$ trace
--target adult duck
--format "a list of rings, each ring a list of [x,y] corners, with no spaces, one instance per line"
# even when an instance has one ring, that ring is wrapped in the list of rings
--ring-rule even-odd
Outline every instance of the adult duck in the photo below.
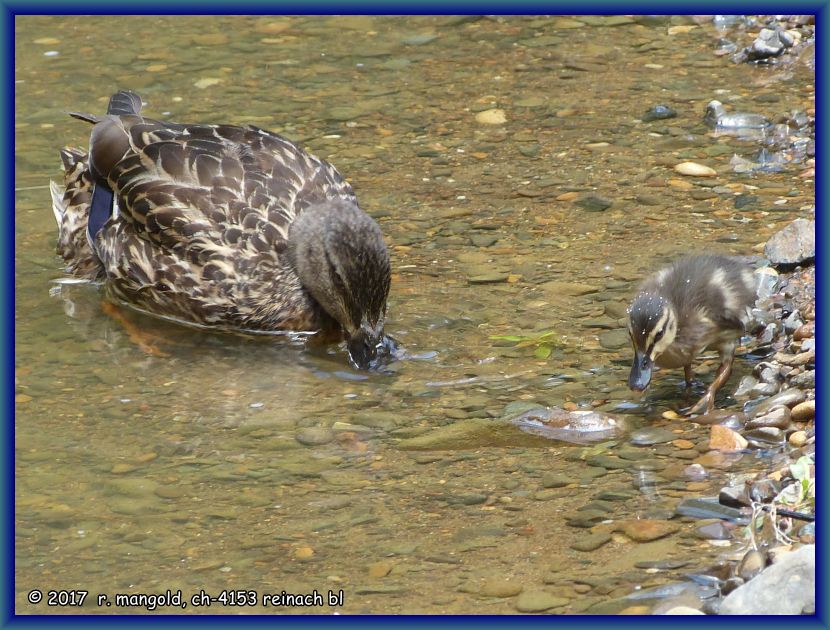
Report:
[[[383,332],[390,284],[390,259],[379,225],[359,208],[353,189],[330,163],[311,155],[286,138],[253,126],[178,124],[141,117],[141,98],[132,91],[120,91],[111,97],[107,115],[70,114],[93,124],[88,153],[70,147],[60,151],[66,177],[63,188],[52,182],[53,209],[60,229],[57,249],[71,274],[102,283],[109,298],[141,311],[188,324],[224,330],[266,333],[280,331],[314,332],[327,341],[346,340],[350,358],[357,367],[367,368],[393,344]]]

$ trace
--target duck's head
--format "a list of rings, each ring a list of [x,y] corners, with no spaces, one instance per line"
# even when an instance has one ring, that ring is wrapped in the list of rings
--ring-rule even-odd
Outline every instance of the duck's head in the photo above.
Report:
[[[364,369],[374,366],[379,353],[388,352],[395,344],[383,333],[391,275],[389,255],[379,226],[352,201],[337,199],[310,206],[301,213],[292,225],[289,234],[289,254],[304,287],[328,314],[339,323],[343,330],[352,362],[358,367]]]
[[[629,332],[633,345],[635,355],[628,382],[630,388],[635,391],[644,391],[650,383],[654,361],[674,342],[677,331],[677,317],[675,309],[669,301],[658,293],[639,293],[628,309],[629,319]]]

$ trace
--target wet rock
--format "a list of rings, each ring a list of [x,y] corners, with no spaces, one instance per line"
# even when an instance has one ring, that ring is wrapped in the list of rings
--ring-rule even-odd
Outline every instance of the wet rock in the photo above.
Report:
[[[717,175],[715,170],[707,166],[693,162],[684,162],[677,164],[674,168],[674,170],[682,175],[700,177],[712,177]]]
[[[800,218],[795,220],[770,238],[764,248],[764,254],[774,265],[791,265],[800,264],[815,258],[815,221]]]
[[[805,613],[811,614],[815,612],[815,545],[807,545],[783,556],[771,566],[765,569],[753,579],[738,588],[727,596],[721,604],[720,613],[731,615],[756,615],[760,614],[779,615],[799,615]]]
[[[725,452],[733,452],[742,450],[746,448],[748,444],[746,440],[738,433],[728,428],[721,425],[712,425],[710,432],[709,449]]]
[[[744,397],[749,395],[752,390],[758,383],[758,382],[753,376],[747,375],[740,380],[739,384],[734,393],[734,397]]]
[[[328,444],[336,438],[335,433],[330,428],[322,427],[306,427],[298,430],[295,439],[301,444],[308,446],[316,446]]]
[[[709,477],[709,475],[705,468],[699,464],[691,464],[684,469],[684,474],[692,481],[701,481]]]
[[[475,119],[479,124],[496,125],[500,125],[507,122],[506,116],[504,111],[496,108],[497,109],[490,109],[479,112],[475,115]]]
[[[815,322],[811,321],[803,324],[796,329],[793,334],[793,340],[800,341],[809,338],[813,338],[815,335]]]
[[[643,122],[650,122],[656,120],[663,120],[673,118],[677,116],[677,112],[667,105],[656,105],[647,111],[642,118]]]
[[[577,443],[584,443],[606,439],[616,436],[624,431],[625,425],[616,417],[597,411],[578,410],[568,411],[555,407],[550,408],[537,408],[526,412],[515,418],[510,419],[510,423],[518,427],[525,432],[550,439],[554,439]]]
[[[370,577],[377,578],[382,578],[388,576],[391,572],[395,565],[395,562],[390,560],[383,560],[371,564],[368,568],[368,573]]]
[[[746,431],[744,435],[750,445],[757,448],[765,448],[779,444],[783,438],[783,430],[775,427],[762,427]]]
[[[759,383],[753,387],[750,393],[754,397],[758,397],[771,396],[777,393],[779,389],[779,385],[774,383]]]
[[[538,285],[540,289],[557,295],[572,296],[579,296],[599,292],[601,287],[594,285],[555,280]]]
[[[790,435],[788,441],[791,446],[798,448],[800,448],[806,444],[808,439],[806,431],[796,431]]]
[[[629,345],[630,341],[627,331],[618,329],[605,332],[599,335],[599,343],[603,348],[611,350],[616,350]]]
[[[777,406],[786,406],[792,408],[796,405],[806,400],[806,395],[802,390],[795,388],[789,388],[764,401],[754,409],[754,416],[758,416]]]
[[[715,521],[717,522],[710,523],[697,527],[695,531],[695,535],[701,538],[709,540],[730,540],[732,537],[732,531],[721,521]]]
[[[646,542],[659,539],[669,535],[679,530],[679,525],[671,522],[648,519],[638,519],[619,523],[617,525],[617,529],[636,542]]]
[[[784,321],[784,329],[789,333],[793,333],[797,329],[803,324],[799,312],[796,310],[791,313]]]
[[[566,524],[572,527],[579,528],[590,528],[608,518],[608,514],[602,510],[577,510],[565,515]]]
[[[497,272],[491,272],[482,274],[470,276],[467,280],[472,284],[486,284],[499,283],[507,281],[510,274]]]
[[[511,424],[495,420],[479,418],[469,418],[435,428],[425,433],[401,439],[397,447],[403,450],[463,450],[488,446],[539,446],[539,438],[519,431]]]
[[[791,416],[792,420],[799,422],[804,422],[813,419],[815,416],[815,400],[809,400],[798,404],[792,408]]]
[[[767,28],[763,28],[750,47],[744,51],[746,60],[752,62],[765,62],[782,54],[784,50],[792,46],[793,40],[780,28],[771,29]]]
[[[759,197],[753,195],[745,194],[741,194],[734,197],[734,206],[736,210],[740,210],[747,207],[753,206],[758,203]]]
[[[795,355],[779,352],[772,359],[787,366],[803,366],[814,362],[815,358],[815,351],[812,349],[805,352],[801,352]]]
[[[612,201],[606,198],[593,194],[589,194],[575,201],[574,203],[589,212],[601,212],[606,210],[613,205]]]
[[[523,590],[523,586],[521,584],[498,578],[491,578],[483,583],[479,592],[482,596],[489,597],[502,598],[513,597],[520,594]]]
[[[784,429],[789,426],[791,417],[791,412],[789,408],[784,406],[779,406],[758,417],[754,418],[746,423],[745,428],[751,430],[766,427],[772,427],[780,429]]]
[[[544,488],[557,488],[564,487],[573,483],[574,483],[574,479],[565,475],[548,472],[543,475],[541,483]]]
[[[545,591],[525,591],[518,598],[515,605],[518,611],[530,613],[537,612],[543,612],[555,608],[564,606],[568,604],[570,600],[566,598],[556,596]]]
[[[666,429],[655,427],[645,427],[631,432],[630,437],[630,443],[640,446],[645,446],[670,442],[676,439],[677,435]]]
[[[747,491],[747,495],[752,502],[771,503],[780,492],[782,488],[781,483],[773,479],[766,478],[766,479],[761,478],[750,483]]]
[[[684,499],[675,507],[675,512],[681,516],[688,516],[698,519],[718,518],[732,521],[736,521],[742,519],[741,511],[728,505],[723,505],[712,499]]]
[[[571,549],[584,552],[594,551],[611,540],[611,535],[606,532],[599,532],[583,537],[571,545]]]
[[[483,234],[476,234],[471,237],[472,244],[478,247],[489,247],[496,243],[499,237],[497,235]]]
[[[749,499],[746,493],[746,487],[742,485],[725,486],[720,490],[718,500],[720,504],[737,508],[749,505]]]

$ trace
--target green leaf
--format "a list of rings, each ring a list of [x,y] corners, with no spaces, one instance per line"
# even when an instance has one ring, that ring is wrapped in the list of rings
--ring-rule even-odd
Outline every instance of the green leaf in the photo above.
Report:
[[[803,456],[794,463],[790,465],[790,471],[794,478],[802,482],[810,479],[810,467],[813,462],[811,457],[807,456]]]
[[[527,337],[515,335],[495,335],[490,337],[491,340],[499,340],[508,341],[519,342],[523,341],[527,339]]]
[[[552,350],[550,346],[544,345],[540,345],[542,346],[537,347],[534,353],[536,358],[544,360],[550,357]]]

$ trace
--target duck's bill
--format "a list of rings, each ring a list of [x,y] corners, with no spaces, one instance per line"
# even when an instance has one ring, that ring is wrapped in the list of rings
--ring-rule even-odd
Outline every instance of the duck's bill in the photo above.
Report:
[[[631,390],[640,392],[645,390],[650,383],[653,366],[653,362],[646,354],[639,352],[635,352],[635,358],[629,375],[628,384]]]
[[[348,352],[351,362],[356,368],[366,370],[377,370],[381,369],[397,358],[398,344],[393,338],[387,335],[381,335],[380,339],[374,339],[363,331],[358,331],[347,343]]]

